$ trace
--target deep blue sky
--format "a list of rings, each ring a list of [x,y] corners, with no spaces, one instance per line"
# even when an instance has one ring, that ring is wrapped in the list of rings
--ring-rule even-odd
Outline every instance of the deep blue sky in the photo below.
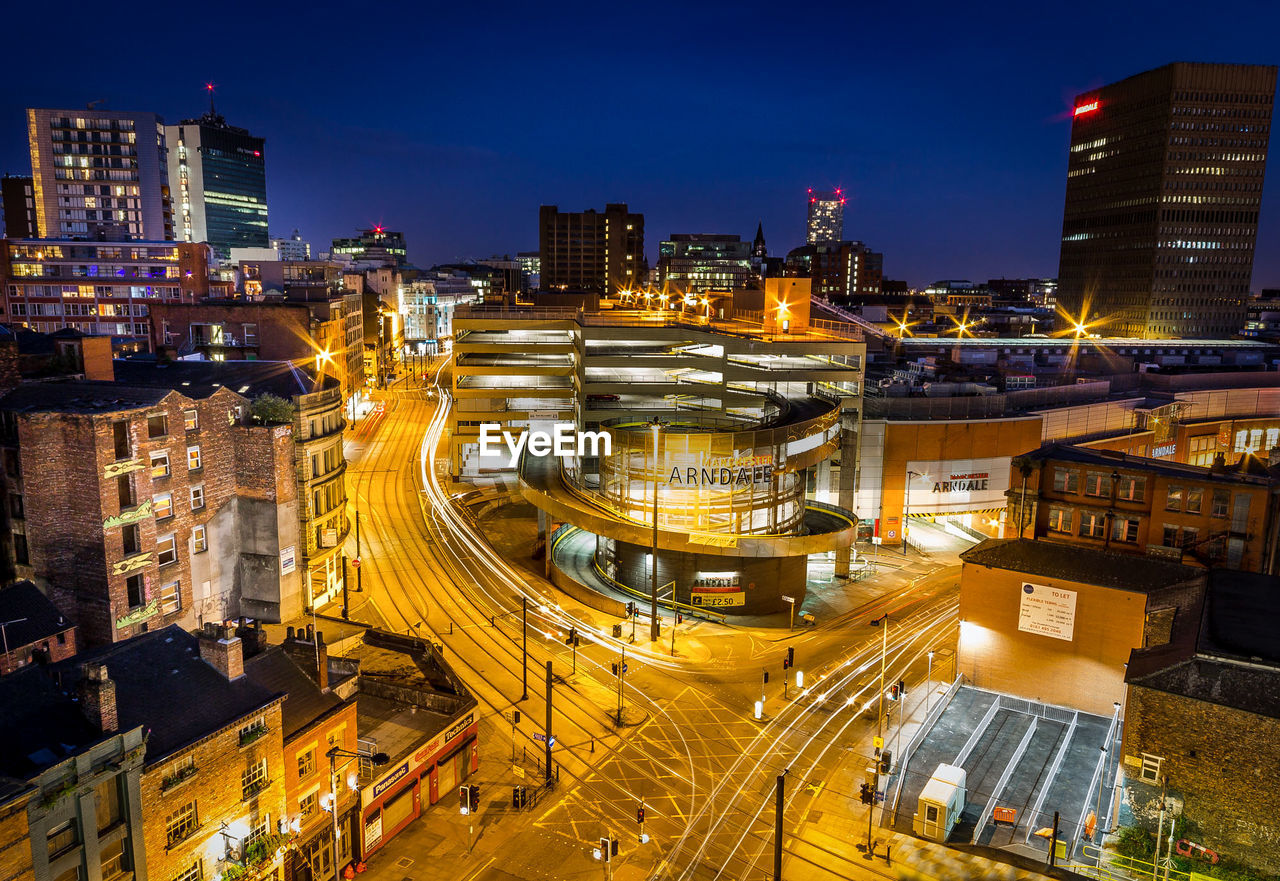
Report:
[[[1056,275],[1071,98],[1079,92],[1173,60],[1279,63],[1280,3],[1252,0],[1216,5],[1202,2],[1033,4],[1015,3],[596,3],[362,3],[76,4],[55,14],[38,4],[17,4],[6,16],[6,82],[0,93],[0,171],[28,172],[24,107],[77,107],[100,98],[112,109],[154,110],[172,122],[204,112],[203,82],[215,81],[220,112],[266,139],[272,233],[300,232],[318,245],[376,222],[407,233],[411,257],[418,265],[537,248],[537,206],[548,202],[573,211],[621,200],[645,214],[647,251],[672,232],[731,232],[749,239],[761,219],[772,254],[802,243],[806,187],[843,186],[850,197],[844,230],[885,253],[885,275],[921,285],[939,278]],[[1280,200],[1274,160],[1264,198],[1253,287],[1280,287]]]

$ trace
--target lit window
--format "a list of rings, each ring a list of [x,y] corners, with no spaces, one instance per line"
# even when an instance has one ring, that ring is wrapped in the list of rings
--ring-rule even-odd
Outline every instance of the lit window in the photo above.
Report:
[[[1245,452],[1247,447],[1248,431],[1243,429],[1235,433],[1233,451],[1239,453]]]
[[[1116,517],[1113,522],[1112,533],[1112,540],[1115,541],[1129,543],[1136,543],[1138,538],[1139,526],[1140,520],[1121,517]]]
[[[298,765],[298,774],[299,778],[304,778],[314,772],[315,768],[315,750],[312,748],[297,754]]]
[[[318,800],[318,790],[310,792],[299,800],[299,812],[304,820],[311,817],[317,812]]]
[[[201,881],[202,875],[201,864],[199,860],[176,876],[172,881]]]
[[[206,527],[202,525],[193,527],[192,536],[193,552],[196,553],[207,551],[208,547]]]
[[[1072,509],[1053,506],[1049,508],[1048,528],[1052,531],[1066,533],[1070,533],[1072,529]]]
[[[157,520],[164,519],[173,516],[172,498],[171,493],[163,493],[153,496],[153,509],[154,515]]]
[[[170,464],[167,450],[165,451],[157,451],[150,453],[150,470],[152,478],[162,478],[170,476]]]
[[[1269,450],[1275,449],[1280,442],[1280,428],[1271,428],[1266,430],[1264,449]]]
[[[1179,512],[1183,510],[1184,500],[1184,487],[1176,485],[1170,485],[1167,490],[1166,511]]]
[[[1203,489],[1199,487],[1188,487],[1186,492],[1185,503],[1185,511],[1188,513],[1201,513],[1202,505]]]
[[[200,446],[192,446],[187,448],[188,463],[189,470],[198,470],[202,467]]]
[[[1145,477],[1122,476],[1117,483],[1116,499],[1131,501],[1142,501],[1145,494]]]
[[[192,510],[202,510],[205,506],[204,486],[201,484],[190,487],[190,492],[191,506]]]
[[[167,842],[170,847],[190,836],[197,829],[196,801],[192,800],[168,815],[166,822]]]
[[[1085,494],[1089,496],[1106,497],[1110,495],[1112,479],[1110,475],[1104,472],[1088,472],[1086,476],[1085,485]]]
[[[177,562],[176,543],[174,534],[168,534],[157,538],[157,556],[159,565],[165,565]]]
[[[265,757],[250,765],[242,774],[242,798],[246,800],[258,794],[267,784],[267,761]]]
[[[180,583],[175,581],[162,585],[160,595],[160,601],[161,611],[166,614],[179,611],[181,607],[180,594]]]
[[[187,431],[198,429],[198,411],[194,409],[184,410],[184,426]]]

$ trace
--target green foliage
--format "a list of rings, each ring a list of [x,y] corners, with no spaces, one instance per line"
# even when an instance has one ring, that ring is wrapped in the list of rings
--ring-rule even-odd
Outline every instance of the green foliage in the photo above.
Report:
[[[1122,827],[1116,846],[1116,851],[1121,855],[1132,859],[1143,860],[1149,860],[1154,856],[1155,848],[1155,839],[1152,832],[1138,827]]]
[[[253,400],[250,407],[251,415],[255,422],[271,425],[292,423],[294,416],[294,409],[292,403],[278,396],[268,393],[264,393]]]
[[[253,867],[265,862],[273,855],[275,851],[289,840],[289,836],[282,834],[271,834],[256,840],[245,849],[244,862],[246,866]]]

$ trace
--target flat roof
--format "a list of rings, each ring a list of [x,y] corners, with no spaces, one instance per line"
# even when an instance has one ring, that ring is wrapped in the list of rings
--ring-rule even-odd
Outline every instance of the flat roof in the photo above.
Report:
[[[1206,570],[1142,555],[1118,553],[1041,538],[1033,540],[1023,539],[988,539],[960,554],[963,562],[1032,575],[1144,593],[1195,580],[1205,575]]]
[[[1250,457],[1246,455],[1237,464],[1218,471],[1206,466],[1199,466],[1105,450],[1097,450],[1071,444],[1055,443],[1025,454],[1019,458],[1035,461],[1057,460],[1115,468],[1121,467],[1197,480],[1248,483],[1267,485],[1273,481],[1264,473],[1257,473],[1240,469],[1250,467]],[[1265,463],[1258,461],[1265,469]]]
[[[928,347],[943,345],[971,348],[994,347],[1083,347],[1094,346],[1100,348],[1133,347],[1138,348],[1251,348],[1260,350],[1275,349],[1277,345],[1253,341],[1229,339],[1225,340],[1154,340],[1135,338],[1091,338],[1079,339],[1068,337],[968,337],[960,338],[938,337],[905,337],[895,341],[907,347],[915,346]]]

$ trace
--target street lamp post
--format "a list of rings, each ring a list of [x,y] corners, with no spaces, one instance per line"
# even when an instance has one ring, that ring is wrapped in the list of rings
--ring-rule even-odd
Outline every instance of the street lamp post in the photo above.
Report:
[[[335,881],[340,878],[339,853],[339,806],[337,770],[337,758],[342,757],[359,759],[365,757],[358,753],[345,750],[338,747],[333,747],[327,753],[330,762],[331,804],[333,838],[332,843],[332,855]],[[368,756],[374,765],[381,766],[390,762],[387,753],[379,752]]]
[[[932,662],[934,655],[934,651],[930,649],[927,653],[928,665],[928,669],[926,695],[926,717],[928,716],[929,710],[930,692],[932,687],[931,676]]]
[[[651,642],[656,642],[660,636],[660,624],[658,616],[658,503],[660,471],[661,465],[659,455],[659,439],[663,423],[655,416],[651,423],[654,453],[653,486],[651,600]]]
[[[907,553],[907,526],[909,515],[911,478],[921,476],[918,472],[907,470],[907,481],[905,491],[905,500],[903,514],[903,520],[901,525],[902,531],[902,551],[904,555]]]

